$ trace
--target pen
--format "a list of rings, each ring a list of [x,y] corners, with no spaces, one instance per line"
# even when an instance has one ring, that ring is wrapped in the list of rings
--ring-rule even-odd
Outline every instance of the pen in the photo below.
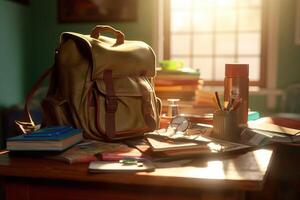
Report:
[[[215,96],[218,106],[220,110],[224,110],[223,109],[220,102],[219,96],[217,91],[215,91]]]

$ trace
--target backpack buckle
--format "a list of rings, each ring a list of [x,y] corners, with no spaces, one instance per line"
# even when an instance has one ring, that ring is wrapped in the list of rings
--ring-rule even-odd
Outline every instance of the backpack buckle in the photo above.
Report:
[[[107,96],[105,101],[106,107],[106,112],[111,113],[117,112],[116,111],[118,106],[117,97],[115,96]]]

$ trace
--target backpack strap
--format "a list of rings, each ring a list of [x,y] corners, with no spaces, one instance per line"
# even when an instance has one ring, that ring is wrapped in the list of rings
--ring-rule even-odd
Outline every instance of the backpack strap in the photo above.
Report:
[[[107,96],[105,100],[106,113],[105,114],[105,131],[109,139],[113,139],[115,135],[115,113],[117,109],[118,105],[117,98],[115,95],[115,93],[114,86],[112,76],[112,70],[105,70],[103,76]]]
[[[32,98],[36,92],[40,87],[45,79],[52,73],[53,69],[53,67],[49,68],[40,76],[31,89],[27,95],[25,101],[24,110],[25,116],[25,120],[28,120],[26,121],[18,121],[16,120],[15,122],[19,128],[20,128],[23,133],[27,133],[38,129],[40,128],[40,125],[35,125],[35,124],[30,113],[29,106]]]

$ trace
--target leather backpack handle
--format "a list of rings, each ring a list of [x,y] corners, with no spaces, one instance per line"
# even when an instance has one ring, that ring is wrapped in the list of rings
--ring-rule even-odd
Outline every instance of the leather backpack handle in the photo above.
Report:
[[[124,33],[123,33],[120,31],[115,29],[110,26],[101,25],[97,25],[99,26],[94,27],[92,31],[91,32],[90,37],[95,38],[93,39],[98,39],[101,34],[101,33],[106,32],[113,34],[116,38],[116,42],[113,46],[119,45],[124,43],[124,37],[125,39]]]

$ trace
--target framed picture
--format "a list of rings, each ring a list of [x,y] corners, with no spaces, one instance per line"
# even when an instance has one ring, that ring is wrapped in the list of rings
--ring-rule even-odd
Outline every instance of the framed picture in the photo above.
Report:
[[[137,0],[58,0],[58,6],[59,22],[114,22],[131,21],[135,21],[137,18]]]

